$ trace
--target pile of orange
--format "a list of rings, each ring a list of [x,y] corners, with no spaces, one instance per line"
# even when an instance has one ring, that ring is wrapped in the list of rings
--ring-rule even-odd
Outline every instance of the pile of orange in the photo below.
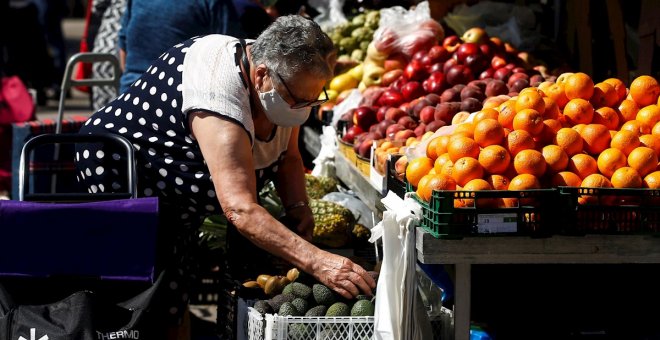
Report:
[[[660,188],[660,169],[658,165],[660,153],[660,84],[651,76],[641,76],[635,79],[628,89],[621,80],[613,78],[595,84],[589,76],[583,73],[565,73],[558,77],[556,82],[543,82],[536,88],[526,88],[516,96],[474,115],[472,121],[459,123],[452,134],[432,139],[427,145],[426,156],[411,160],[406,171],[407,180],[416,187],[419,198],[428,201],[433,190],[523,190],[564,186],[631,188]],[[502,200],[498,206],[508,206],[507,200]]]

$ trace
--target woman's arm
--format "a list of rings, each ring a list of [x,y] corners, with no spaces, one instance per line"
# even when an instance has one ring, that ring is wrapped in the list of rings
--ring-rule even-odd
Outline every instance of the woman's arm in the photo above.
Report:
[[[259,247],[286,260],[295,266],[312,275],[325,284],[347,298],[358,295],[361,290],[368,295],[375,286],[375,282],[361,267],[342,257],[321,250],[298,236],[276,220],[262,207],[257,204],[256,191],[256,182],[249,138],[244,129],[235,123],[204,112],[190,112],[190,126],[199,144],[211,174],[219,202],[226,216],[242,235]]]
[[[277,171],[275,185],[286,211],[286,215],[294,220],[298,223],[297,228],[299,234],[308,241],[311,241],[314,227],[313,215],[309,207],[305,184],[304,165],[298,147],[299,128],[295,126],[292,130],[285,156],[281,162]]]

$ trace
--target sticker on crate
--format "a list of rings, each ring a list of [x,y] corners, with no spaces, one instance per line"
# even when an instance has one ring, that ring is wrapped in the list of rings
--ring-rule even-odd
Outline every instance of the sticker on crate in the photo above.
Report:
[[[508,213],[504,214],[478,214],[478,218],[477,227],[479,233],[487,234],[488,233],[514,233],[518,231],[517,224],[517,215],[514,213]]]

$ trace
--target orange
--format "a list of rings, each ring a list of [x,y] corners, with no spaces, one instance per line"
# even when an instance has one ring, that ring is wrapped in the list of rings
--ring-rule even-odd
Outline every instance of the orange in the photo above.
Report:
[[[448,143],[451,138],[452,137],[448,135],[444,135],[442,136],[436,137],[436,139],[440,139],[436,142],[436,148],[435,152],[438,157],[439,157],[447,152],[447,147]]]
[[[582,137],[584,142],[583,147],[586,152],[592,155],[596,155],[600,154],[603,150],[607,149],[610,145],[611,138],[609,130],[605,125],[599,124],[588,124],[579,132]]]
[[[651,104],[640,109],[637,114],[635,119],[641,123],[642,127],[641,131],[646,134],[651,132],[656,123],[660,122],[660,106],[653,104]]]
[[[652,134],[656,136],[660,137],[660,121],[653,126],[653,127],[651,131],[651,135]]]
[[[526,131],[522,130],[516,130],[510,132],[507,136],[506,147],[512,157],[514,157],[521,151],[527,149],[535,149],[535,143],[533,138],[531,134]]]
[[[428,174],[430,175],[434,175],[438,173],[436,172],[435,168],[434,168],[430,170]]]
[[[503,174],[507,169],[511,161],[511,157],[508,151],[503,147],[499,145],[491,145],[486,147],[481,150],[479,155],[478,160],[481,165],[486,172],[490,174]]]
[[[567,98],[570,100],[578,98],[585,100],[589,100],[592,96],[594,92],[594,85],[593,80],[589,76],[584,73],[579,72],[567,77],[564,87]]]
[[[555,82],[560,85],[565,86],[569,77],[573,75],[575,73],[567,72],[558,76]]]
[[[437,144],[441,142],[441,137],[437,137],[433,139],[427,144],[426,152],[426,156],[434,161],[435,161],[438,156],[437,151]]]
[[[562,171],[552,176],[551,183],[552,187],[566,186],[571,187],[579,187],[582,181],[580,177],[574,173],[569,171]]]
[[[609,84],[614,88],[616,92],[618,97],[618,101],[624,100],[627,94],[627,89],[624,83],[620,79],[614,78],[609,78],[604,81],[604,82]]]
[[[608,148],[601,153],[598,157],[597,162],[598,169],[600,173],[609,178],[618,169],[627,166],[627,158],[625,154],[620,150],[615,148]]]
[[[587,100],[580,98],[576,98],[569,101],[564,108],[563,113],[569,123],[573,125],[580,124],[587,124],[591,122],[593,118],[594,112],[593,106]]]
[[[504,130],[501,124],[495,119],[488,118],[482,120],[475,125],[474,130],[474,139],[480,147],[485,147],[491,145],[501,144],[504,138]]]
[[[543,127],[542,132],[538,135],[533,137],[537,145],[547,145],[553,143],[556,135],[556,131],[562,128],[561,124],[558,120],[554,119],[546,119],[543,123]]]
[[[604,82],[602,82],[595,85],[593,94],[590,101],[595,108],[610,107],[616,104],[619,100],[618,95],[616,91],[613,86]]]
[[[506,177],[502,175],[496,174],[491,174],[493,175],[486,176],[485,179],[491,186],[494,190],[508,190],[510,180]]]
[[[538,84],[537,88],[542,92],[544,96],[547,96],[546,92],[550,86],[554,85],[555,83],[551,81],[544,81],[539,84]]]
[[[609,107],[602,107],[594,111],[595,112],[593,116],[592,123],[605,125],[609,130],[616,130],[619,126],[619,117],[616,111]]]
[[[586,154],[576,154],[571,157],[568,164],[568,170],[577,174],[580,178],[584,179],[589,175],[597,173],[598,171],[597,161],[591,156]]]
[[[419,157],[409,162],[406,171],[406,178],[410,184],[416,187],[423,176],[425,176],[433,167],[433,162],[430,158],[424,157]]]
[[[561,128],[556,134],[555,140],[555,144],[564,150],[569,157],[570,157],[582,151],[584,142],[581,135],[576,131],[570,128]]]
[[[643,130],[642,123],[639,121],[635,120],[631,120],[626,122],[622,125],[620,129],[621,131],[625,130],[630,131],[638,135],[639,136],[643,134]]]
[[[499,115],[499,113],[496,109],[492,108],[485,108],[475,114],[473,118],[473,124],[476,124],[485,119],[493,119],[497,120]]]
[[[474,124],[472,123],[466,122],[457,125],[453,133],[453,135],[462,135],[466,137],[473,138],[474,138]]]
[[[540,177],[544,175],[547,167],[547,165],[542,153],[536,150],[529,149],[520,151],[514,158],[514,168],[518,174],[530,174],[535,176]]]
[[[435,160],[434,165],[434,169],[438,175],[439,174],[441,173],[442,167],[445,163],[450,162],[452,162],[449,156],[449,154],[445,153],[443,154],[442,154]]]
[[[501,104],[498,108],[499,113],[498,117],[498,121],[504,128],[513,129],[513,120],[515,116],[516,112],[515,106],[517,101],[511,99]]]
[[[542,96],[540,91],[536,90],[529,90],[525,89],[520,92],[517,99],[515,103],[515,111],[519,113],[521,111],[527,109],[532,109],[540,113],[544,112],[545,108],[545,103]]]
[[[544,92],[544,94],[555,102],[559,109],[563,109],[569,100],[566,96],[563,85],[558,83],[556,83],[548,87]]]
[[[533,109],[523,109],[517,111],[516,115],[514,116],[513,125],[514,130],[523,130],[528,132],[533,136],[537,135],[541,133],[543,129],[543,118],[541,114],[537,110]]]
[[[587,124],[577,124],[571,127],[571,128],[581,134],[584,127],[586,127]]]
[[[630,94],[633,99],[638,105],[639,107],[643,107],[652,104],[656,104],[658,100],[660,93],[660,85],[656,79],[647,75],[643,75],[638,77],[631,83],[630,88]]]
[[[433,190],[456,190],[456,184],[455,180],[451,177],[445,175],[439,174],[433,175],[427,175],[422,178],[419,183],[417,190],[417,194],[423,201],[429,202],[431,198]]]
[[[454,162],[450,160],[446,162],[442,165],[442,167],[439,173],[437,174],[441,174],[449,176],[453,178],[452,176],[454,163],[452,163]]]
[[[660,171],[655,171],[645,176],[643,182],[643,186],[652,189],[659,189],[660,187]]]
[[[660,156],[660,138],[656,136],[649,134],[645,135],[643,135],[639,137],[642,146],[648,147],[654,151],[659,158]]]
[[[615,134],[611,141],[610,145],[612,148],[616,148],[622,151],[626,157],[636,148],[641,145],[641,143],[637,134],[633,132],[626,130],[621,130]]]
[[[628,156],[628,165],[638,171],[641,176],[645,176],[650,173],[656,170],[658,163],[658,157],[653,149],[646,147],[636,147]]]
[[[454,162],[463,157],[467,157],[478,158],[480,150],[479,145],[473,139],[463,136],[452,137],[449,142],[447,146],[447,152],[449,153],[450,159]]]
[[[476,206],[474,199],[463,199],[465,206],[474,206],[480,208],[492,208],[497,207],[498,200],[494,198],[481,198],[476,200]],[[493,190],[492,186],[488,182],[480,178],[469,181],[462,189],[464,191],[472,191]]]
[[[523,190],[540,189],[541,187],[540,182],[536,176],[529,174],[521,174],[511,179],[508,190]]]
[[[612,176],[610,180],[614,188],[641,188],[643,180],[639,173],[634,169],[630,167],[623,167],[616,170]]]
[[[612,185],[608,178],[600,174],[592,174],[582,180],[581,187],[590,188],[611,188]],[[598,204],[598,196],[589,196],[585,195],[578,198],[578,203],[582,205],[587,204]]]
[[[636,119],[636,116],[639,110],[638,106],[633,100],[625,99],[620,103],[618,107],[618,111],[620,115],[620,125],[628,121]]]
[[[543,98],[545,105],[545,109],[543,113],[543,119],[557,119],[561,112],[560,111],[559,107],[554,100],[548,97],[543,97]]]
[[[542,150],[542,154],[545,161],[547,165],[548,170],[554,173],[559,172],[565,170],[568,164],[568,157],[566,153],[559,146],[555,145],[546,145]]]
[[[482,167],[477,159],[470,157],[464,157],[457,160],[454,164],[452,173],[452,177],[456,182],[459,186],[464,186],[470,181],[477,178],[482,178],[484,173],[483,167]]]

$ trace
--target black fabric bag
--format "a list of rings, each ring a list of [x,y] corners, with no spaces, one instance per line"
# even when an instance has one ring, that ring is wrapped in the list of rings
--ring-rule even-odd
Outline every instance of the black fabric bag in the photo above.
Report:
[[[164,273],[161,273],[155,283],[150,287],[127,301],[117,303],[109,300],[93,291],[86,290],[78,291],[59,301],[38,305],[16,305],[10,294],[4,287],[0,284],[0,339],[39,340],[93,340],[116,339],[139,339],[143,340],[164,338],[164,328],[159,326],[159,310],[154,307],[160,293],[163,289]]]

